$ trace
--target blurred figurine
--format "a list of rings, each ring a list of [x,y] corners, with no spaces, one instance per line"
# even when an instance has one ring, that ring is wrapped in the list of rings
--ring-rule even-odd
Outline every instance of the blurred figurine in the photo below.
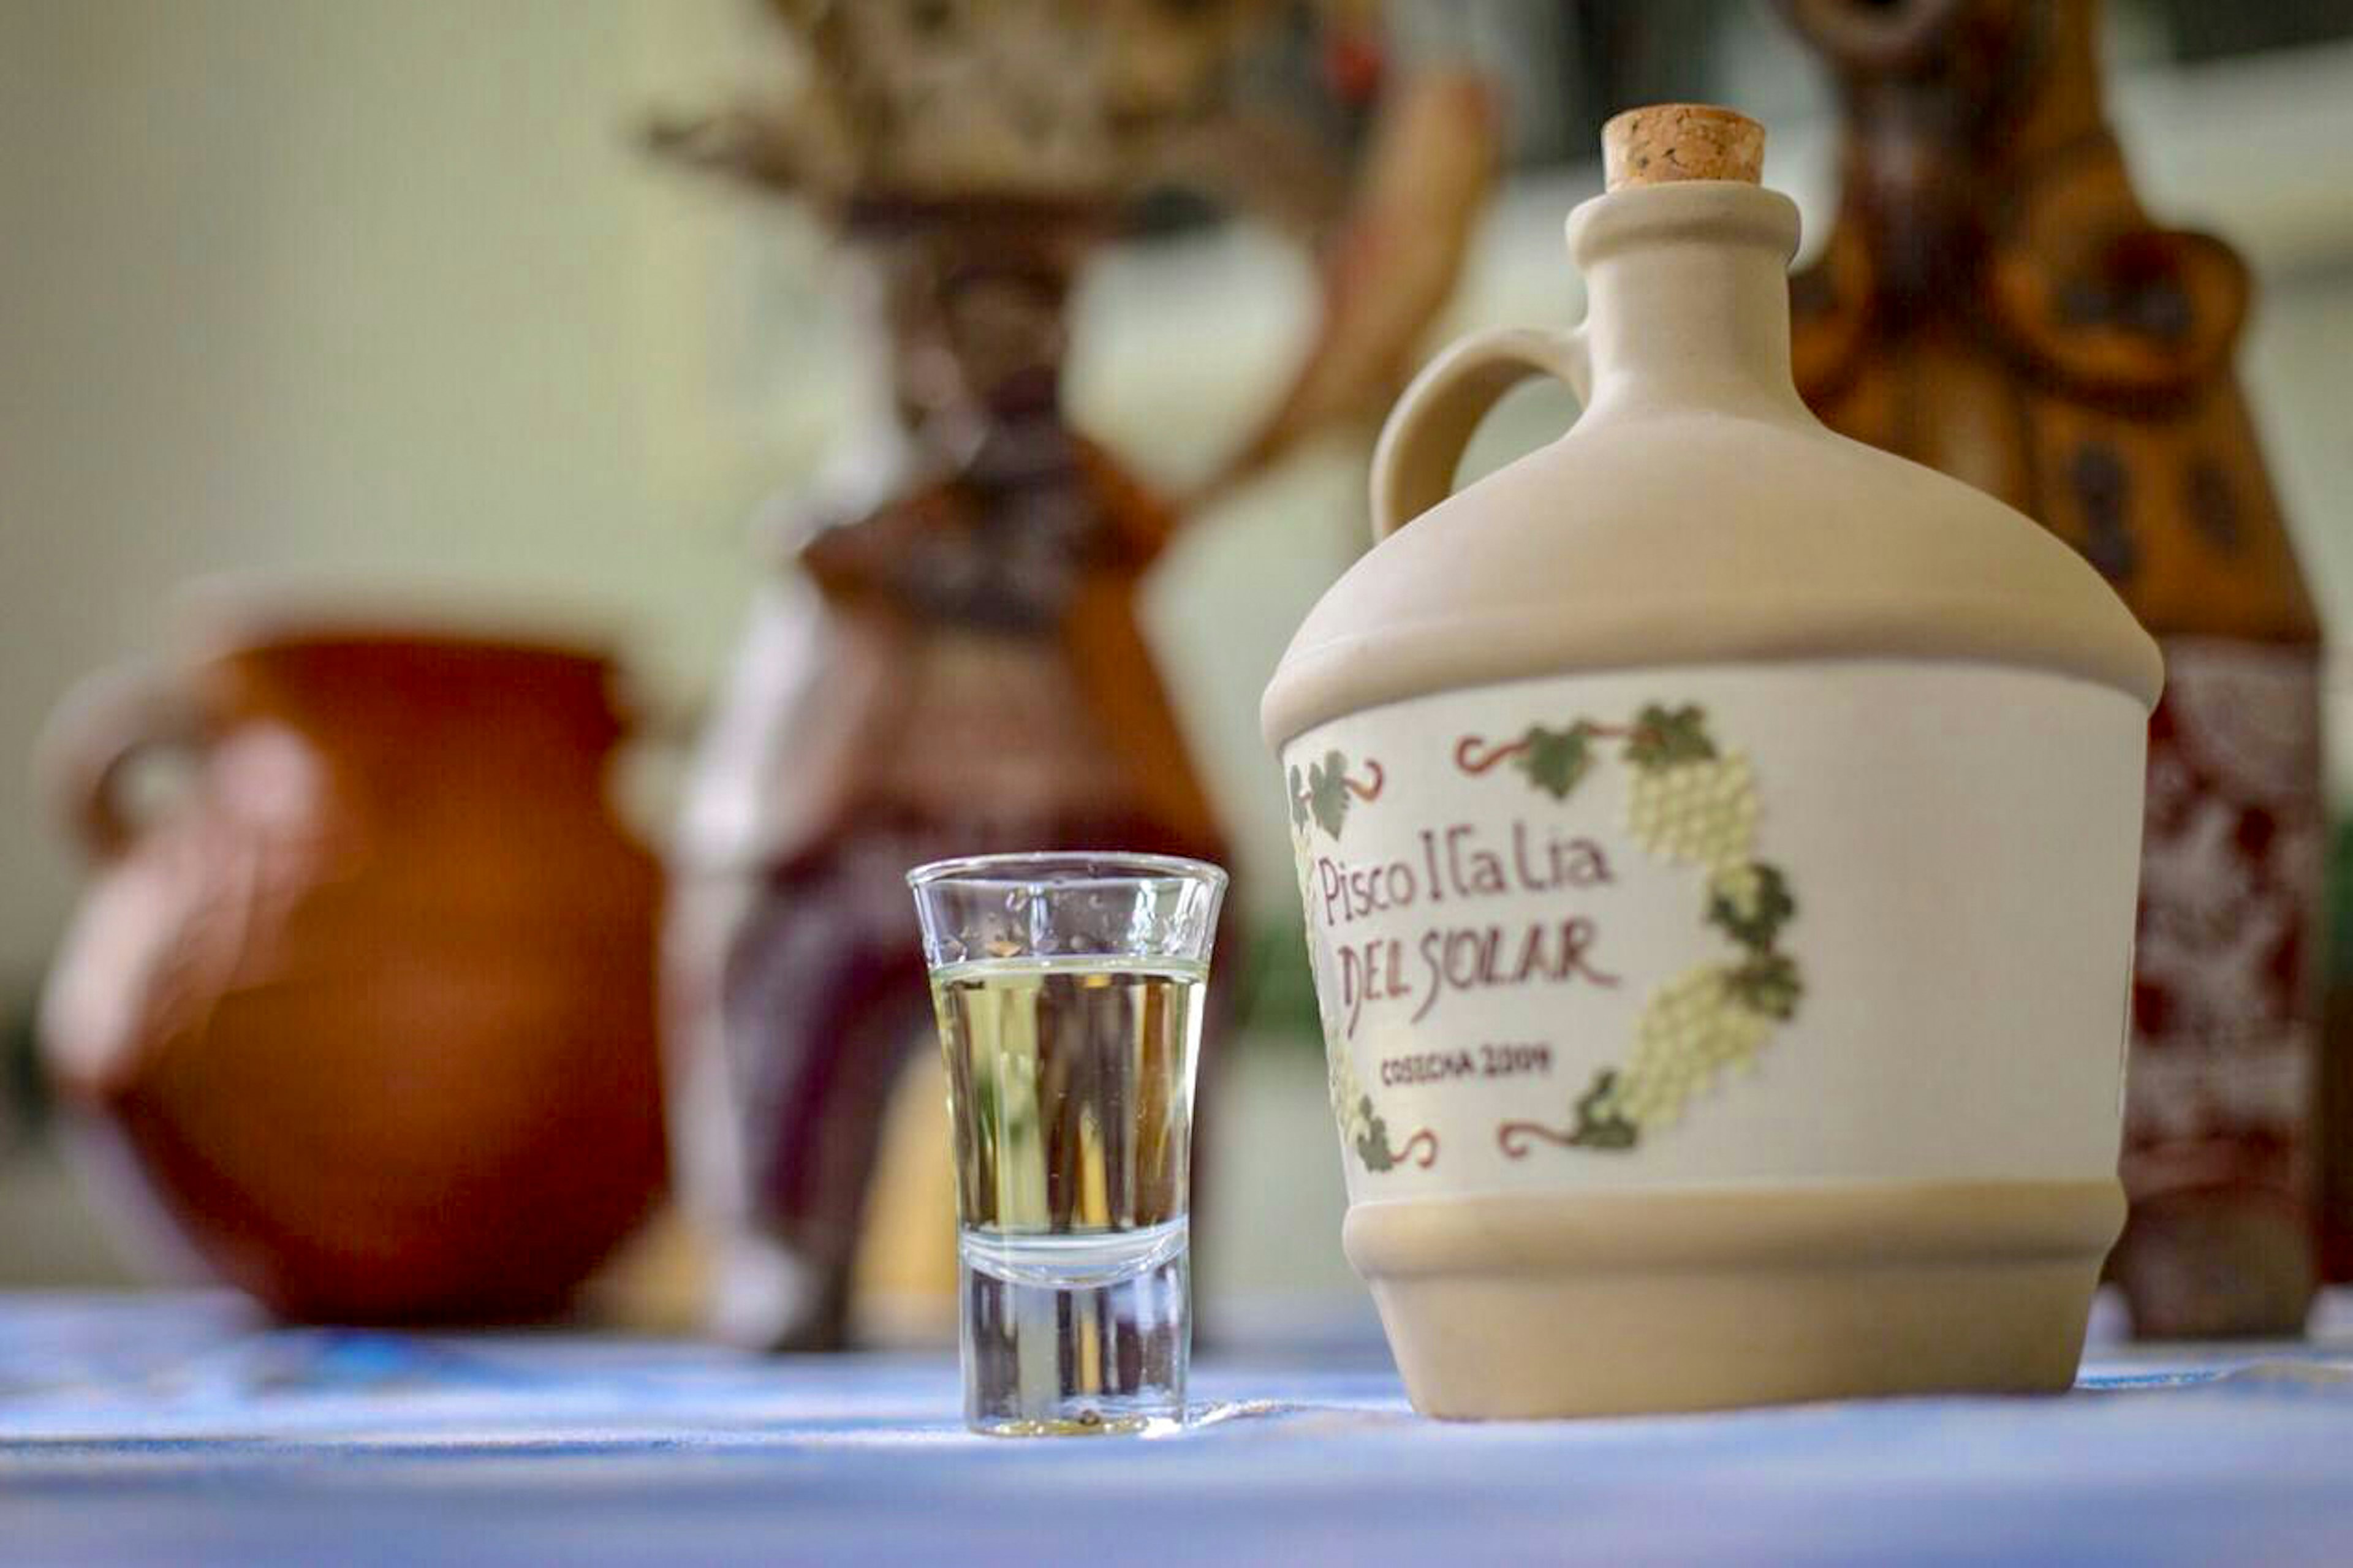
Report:
[[[794,567],[766,592],[706,744],[677,843],[670,973],[676,1159],[689,1196],[723,1234],[715,1326],[747,1343],[818,1349],[844,1342],[865,1199],[890,1090],[930,1020],[903,869],[942,855],[1097,847],[1219,857],[1220,835],[1136,621],[1135,595],[1181,518],[1062,416],[1065,306],[1076,271],[1139,193],[1167,183],[1214,184],[1313,229],[1343,184],[1302,139],[1229,108],[1237,71],[1288,8],[1262,0],[775,1],[803,69],[788,103],[657,130],[658,147],[809,203],[872,259],[881,280],[897,415],[834,487],[804,507],[779,543]],[[1203,488],[1228,485],[1321,424],[1379,411],[1402,380],[1422,330],[1448,295],[1494,165],[1494,115],[1478,81],[1432,73],[1395,93],[1356,211],[1328,249],[1325,319],[1314,353],[1264,431]],[[1346,26],[1332,47],[1361,67],[1370,40]]]
[[[2019,506],[2081,550],[2164,643],[2168,688],[2152,723],[2123,1173],[2132,1215],[2110,1265],[2145,1335],[2295,1332],[2315,1283],[2310,1202],[2318,895],[2324,831],[2318,738],[2318,628],[2231,364],[2251,292],[2244,267],[2219,239],[2156,226],[2136,199],[2121,152],[2102,116],[2094,0],[1784,0],[1788,14],[1835,69],[1846,121],[1843,205],[1825,258],[1792,282],[1798,383],[1820,416],[1841,431],[1942,468]]]

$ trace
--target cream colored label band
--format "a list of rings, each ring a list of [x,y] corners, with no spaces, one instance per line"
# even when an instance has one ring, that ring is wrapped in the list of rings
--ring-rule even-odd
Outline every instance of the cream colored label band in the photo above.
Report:
[[[1298,872],[1351,1196],[1359,1201],[1438,1193],[1615,1189],[1821,1180],[2097,1179],[2114,1173],[2144,742],[2141,710],[2121,693],[2070,678],[1972,665],[1878,660],[1599,674],[1509,683],[1389,705],[1320,725],[1284,749]]]

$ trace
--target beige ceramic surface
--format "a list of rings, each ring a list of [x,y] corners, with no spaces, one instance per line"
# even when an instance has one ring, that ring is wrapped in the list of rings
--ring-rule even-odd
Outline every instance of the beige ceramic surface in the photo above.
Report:
[[[1375,458],[1372,549],[1308,616],[1265,695],[1263,729],[1285,760],[1328,1042],[1347,1033],[1337,949],[1356,942],[1360,978],[1409,987],[1413,931],[1395,922],[1495,921],[1506,951],[1579,919],[1609,982],[1494,976],[1440,1028],[1398,1033],[1421,1003],[1393,994],[1390,1032],[1334,1051],[1334,1093],[1354,1203],[1345,1233],[1419,1409],[1452,1417],[1505,1417],[1700,1408],[1858,1394],[2063,1388],[2072,1375],[2100,1259],[2123,1214],[2112,1171],[2132,889],[2141,722],[2162,684],[2157,647],[2087,564],[2022,516],[1973,489],[1825,431],[1791,386],[1786,282],[1799,221],[1788,200],[1737,180],[1680,179],[1623,187],[1577,208],[1567,231],[1591,307],[1577,331],[1491,332],[1442,353],[1400,401]],[[1668,952],[1638,904],[1653,867],[1686,876],[1691,910],[1769,863],[1796,890],[1796,913],[1751,952],[1799,965],[1771,1028],[1648,1120],[1596,1078],[1592,1102],[1637,1122],[1632,1139],[1571,1138],[1611,984],[1621,1014],[1689,972],[1699,921]],[[1500,845],[1525,827],[1579,834],[1616,874],[1551,894],[1508,874],[1473,901],[1432,859],[1401,916],[1314,899],[1318,878],[1361,870],[1448,824]],[[2020,1132],[1972,1167],[1886,1156],[1826,1165],[1804,1145],[1881,1117],[1972,1115],[1971,1072],[2030,1093],[2052,1057],[2063,1078],[2095,1083],[2067,1128]],[[1634,802],[1649,702],[1690,707],[1754,820],[1722,849],[1670,854],[1604,791]],[[2002,699],[2004,673],[2045,681],[2053,721],[2031,721],[2010,768],[2092,777],[2046,818],[2035,795],[1970,817],[1965,718]],[[1457,495],[1448,494],[1464,444],[1497,396],[1535,374],[1567,382],[1586,408],[1567,436]],[[1499,1089],[1466,1068],[1459,1087],[1388,1077],[1416,1049],[1478,1065],[1491,1041],[1533,1041],[1549,1051],[1519,1116],[1553,1129],[1532,1138],[1496,1120]],[[1953,845],[2018,822],[2036,842],[2097,841],[2063,888],[2015,854],[1975,865]],[[1834,787],[1871,797],[1912,835],[1899,854],[1822,806]],[[1644,122],[1703,126],[1709,144],[1648,149],[1687,169],[1743,145],[1716,110]],[[1530,722],[1583,736],[1582,772],[1542,781]],[[2064,943],[2023,942],[1998,914],[2048,898]],[[1924,997],[1899,984],[1935,941],[1960,982]],[[1947,890],[1935,931],[1857,915]],[[1824,738],[1874,732],[1873,713],[1904,721],[1905,743],[1862,750]],[[1641,1047],[1610,1040],[1624,1090]],[[1706,672],[1738,669],[1772,690],[1739,691]]]
[[[1490,332],[1453,344],[1406,391],[1374,457],[1374,535],[1397,540],[1358,560],[1307,616],[1266,692],[1262,728],[1277,746],[1318,721],[1382,701],[1539,671],[1878,651],[1987,660],[2092,677],[2152,705],[2163,678],[2156,646],[2095,572],[2032,521],[1975,489],[1822,428],[1790,383],[1786,268],[1798,247],[1798,207],[1783,195],[1737,182],[1682,182],[1602,195],[1569,214],[1569,247],[1591,299],[1586,324],[1569,332]],[[1460,494],[1446,494],[1472,430],[1510,386],[1539,374],[1567,381],[1587,405],[1572,432]]]
[[[1586,325],[1565,334],[1513,330],[1473,337],[1446,351],[1414,383],[1382,436],[1373,476],[1374,528],[1384,545],[1363,557],[1310,612],[1265,694],[1263,729],[1277,747],[1315,723],[1379,702],[1530,673],[1732,659],[1888,653],[1978,659],[2081,674],[2153,705],[2162,677],[2156,646],[2088,564],[2021,514],[1963,483],[1827,431],[1801,404],[1790,378],[1785,272],[1798,239],[1798,211],[1784,196],[1736,182],[1688,182],[1630,189],[1586,202],[1568,219],[1569,244],[1592,300]],[[1565,380],[1588,405],[1567,435],[1457,495],[1447,494],[1468,435],[1504,391],[1537,374]]]
[[[2101,1260],[2124,1220],[2122,1189],[2108,1181],[1794,1189],[1574,1198],[1491,1196],[1353,1206],[1343,1231],[1349,1259],[1370,1283],[1412,1402],[1423,1413],[1451,1418],[1515,1418],[1688,1410],[1810,1399],[1958,1391],[2060,1392],[2073,1384]]]

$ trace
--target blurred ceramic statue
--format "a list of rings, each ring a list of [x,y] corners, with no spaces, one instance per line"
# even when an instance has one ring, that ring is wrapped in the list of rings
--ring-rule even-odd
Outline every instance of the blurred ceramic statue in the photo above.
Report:
[[[728,1337],[774,1347],[831,1348],[849,1334],[851,1277],[887,1100],[929,1020],[923,969],[900,875],[913,864],[953,854],[1100,847],[1220,858],[1219,828],[1137,624],[1136,592],[1184,514],[1064,418],[1060,381],[1073,278],[1143,191],[1172,184],[1205,184],[1253,206],[1328,228],[1323,328],[1284,398],[1204,489],[1229,485],[1312,429],[1381,408],[1451,287],[1495,162],[1494,120],[1484,87],[1463,73],[1423,73],[1387,94],[1366,172],[1335,226],[1345,180],[1308,160],[1275,121],[1229,110],[1234,80],[1289,9],[1260,0],[964,3],[960,0],[777,1],[799,76],[783,102],[658,130],[658,146],[808,205],[870,259],[880,279],[895,416],[776,539],[779,563],[707,739],[677,841],[667,1001],[674,1051],[673,1147],[690,1198],[722,1241],[714,1315]],[[1332,47],[1368,59],[1359,19],[1331,20]]]
[[[2094,0],[1912,0],[1896,5],[1788,0],[1792,17],[1834,68],[1846,119],[1843,201],[1824,258],[1792,282],[1798,386],[1833,428],[1941,468],[2018,506],[2077,548],[2165,645],[2168,687],[2152,721],[2123,1171],[2132,1217],[2110,1265],[2144,1334],[2294,1333],[2316,1281],[2312,1208],[2319,893],[2325,829],[2319,741],[2318,626],[2232,363],[2251,298],[2246,268],[2221,240],[2158,226],[2139,204],[2101,102]]]

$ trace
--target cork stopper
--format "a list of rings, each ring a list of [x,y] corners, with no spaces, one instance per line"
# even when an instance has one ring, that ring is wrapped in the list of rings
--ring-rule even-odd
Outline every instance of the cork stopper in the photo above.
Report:
[[[1606,190],[1613,192],[1636,186],[1694,180],[1731,181],[1755,184],[1760,182],[1765,133],[1762,125],[1731,110],[1703,104],[1662,104],[1629,110],[1610,118],[1602,128]]]

